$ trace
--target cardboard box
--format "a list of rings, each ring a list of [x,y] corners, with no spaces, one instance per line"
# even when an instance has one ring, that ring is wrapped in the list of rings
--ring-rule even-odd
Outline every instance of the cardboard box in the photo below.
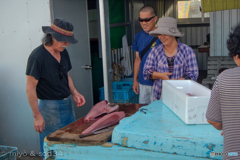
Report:
[[[206,113],[211,93],[211,90],[196,82],[192,80],[165,80],[163,81],[162,94],[162,99],[163,103],[167,106],[183,121],[187,124],[208,124],[207,120],[206,119]]]

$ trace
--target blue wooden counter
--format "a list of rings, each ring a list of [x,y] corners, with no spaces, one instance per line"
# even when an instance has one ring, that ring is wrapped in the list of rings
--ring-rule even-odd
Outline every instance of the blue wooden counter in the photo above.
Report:
[[[80,146],[75,143],[59,142],[49,141],[45,139],[44,146],[44,153],[46,153],[50,150],[54,150],[56,153],[55,159],[98,159],[118,160],[133,159],[147,159],[151,160],[158,159],[170,159],[174,160],[179,159],[185,160],[192,159],[207,159],[211,158],[220,159],[223,157],[211,157],[210,152],[223,152],[223,138],[218,131],[208,124],[202,125],[187,125],[180,119],[166,106],[160,101],[155,101],[149,105],[141,108],[140,110],[144,108],[143,112],[139,111],[129,117],[124,118],[117,127],[114,128],[112,135],[112,140],[102,145],[94,146]]]
[[[179,118],[165,105],[160,101],[155,101],[149,105],[141,108],[142,112],[136,112],[133,116],[129,117],[123,119],[118,126],[114,128],[112,135],[112,142],[118,144],[125,146],[130,147],[154,151],[162,151],[162,152],[180,155],[184,155],[198,157],[210,157],[210,152],[223,152],[223,137],[219,134],[222,132],[217,130],[209,124],[202,124],[192,125],[186,124]]]

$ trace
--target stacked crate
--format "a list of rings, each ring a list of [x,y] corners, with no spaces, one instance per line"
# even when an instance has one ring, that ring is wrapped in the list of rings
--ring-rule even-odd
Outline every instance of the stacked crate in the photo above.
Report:
[[[139,96],[136,94],[135,94],[132,88],[133,84],[133,79],[131,78],[122,79],[122,80],[118,82],[112,82],[113,94],[113,103],[138,103],[139,99],[138,100]],[[100,87],[102,88],[99,88],[99,98],[100,100],[104,100],[105,99],[104,94],[104,87]]]

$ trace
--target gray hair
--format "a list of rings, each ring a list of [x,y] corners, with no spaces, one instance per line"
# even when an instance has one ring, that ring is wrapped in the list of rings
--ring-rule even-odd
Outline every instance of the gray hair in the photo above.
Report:
[[[42,39],[42,44],[46,45],[47,46],[51,46],[53,44],[52,35],[50,34],[45,34],[43,38]]]

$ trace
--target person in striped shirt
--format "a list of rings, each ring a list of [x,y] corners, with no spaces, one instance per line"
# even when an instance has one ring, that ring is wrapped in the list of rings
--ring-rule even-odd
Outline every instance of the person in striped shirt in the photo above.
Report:
[[[173,18],[169,17],[159,18],[157,25],[158,25],[157,29],[148,33],[152,36],[158,37],[162,43],[151,50],[149,54],[145,63],[143,71],[144,79],[148,79],[154,81],[153,90],[153,99],[158,101],[161,97],[162,85],[162,81],[171,79],[180,80],[191,79],[196,81],[198,77],[199,72],[198,70],[198,66],[195,54],[192,48],[184,44],[177,40],[179,37],[183,37],[184,33],[180,32],[177,28],[177,20]]]
[[[207,121],[214,127],[219,130],[223,130],[221,134],[223,136],[224,142],[223,159],[240,159],[240,100],[240,58],[240,22],[233,30],[229,35],[227,42],[227,47],[229,52],[229,56],[233,58],[238,67],[233,68],[225,70],[218,76],[212,88],[211,95],[206,114]]]

